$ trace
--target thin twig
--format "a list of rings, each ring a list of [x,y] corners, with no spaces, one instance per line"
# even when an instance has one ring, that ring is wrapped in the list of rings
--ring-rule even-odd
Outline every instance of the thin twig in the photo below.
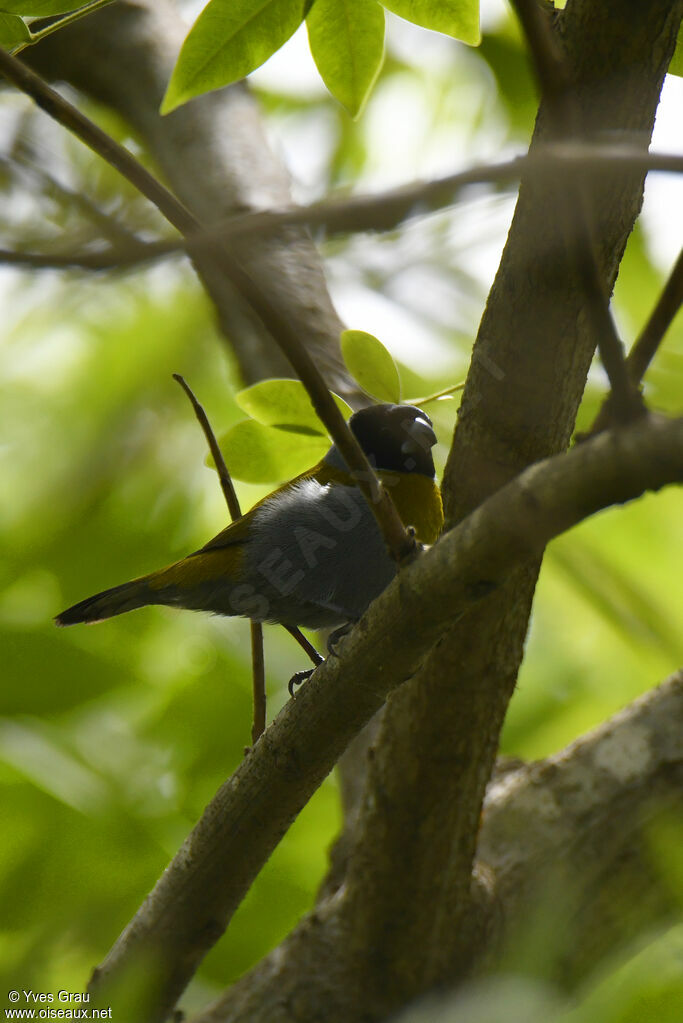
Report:
[[[242,517],[240,505],[228,470],[220,448],[205,411],[182,375],[174,373],[172,378],[177,381],[183,389],[191,402],[197,418],[202,428],[217,470],[222,491],[231,517],[233,521]]]
[[[251,736],[253,745],[263,733],[266,727],[266,700],[265,677],[265,666],[263,640],[263,628],[261,623],[251,620],[250,625],[252,669],[253,717]]]
[[[11,157],[0,156],[0,166],[11,174],[16,175],[18,169],[25,174],[33,177],[43,184],[65,204],[71,205],[101,230],[114,250],[118,245],[129,246],[145,245],[137,239],[134,232],[118,222],[114,217],[103,210],[84,192],[69,188],[39,163],[38,156],[31,145],[23,141],[18,152],[16,147]]]
[[[126,252],[113,248],[108,248],[100,253],[83,251],[44,253],[24,252],[0,248],[0,265],[4,265],[33,270],[86,270],[90,272],[110,271],[118,269],[126,269],[146,262],[146,247],[141,245],[130,249]]]
[[[438,400],[442,398],[451,397],[458,391],[463,390],[465,386],[465,381],[460,382],[423,397],[411,398],[405,399],[406,404],[420,406]]]
[[[359,443],[347,425],[316,366],[293,326],[271,301],[269,296],[224,247],[216,243],[207,248],[207,254],[251,308],[289,360],[308,393],[314,408],[331,435],[376,519],[391,553],[400,562],[416,550],[415,539],[405,528],[389,495],[379,481]],[[114,167],[157,207],[164,216],[185,236],[196,234],[203,227],[180,201],[147,171],[131,154],[28,68],[5,51],[0,48],[0,72],[36,102],[40,107]],[[193,254],[192,244],[188,244],[188,251]]]
[[[127,269],[160,258],[187,252],[191,245],[193,252],[200,252],[208,243],[227,242],[256,235],[269,236],[287,227],[304,225],[324,230],[327,236],[357,232],[393,230],[408,220],[442,210],[453,204],[466,188],[479,184],[504,184],[535,173],[546,174],[562,168],[606,172],[617,166],[643,172],[683,173],[683,155],[644,153],[631,147],[578,142],[558,142],[540,147],[533,153],[497,163],[476,166],[455,174],[425,182],[420,181],[378,194],[332,199],[310,205],[242,214],[219,221],[216,225],[180,238],[137,244],[128,248],[109,249],[96,253],[78,251],[48,255],[0,250],[0,261],[40,269],[80,268],[88,270]]]
[[[156,206],[167,220],[183,234],[188,234],[199,229],[199,223],[180,201],[148,172],[140,162],[127,150],[46,83],[33,71],[0,47],[0,72],[20,90],[32,98],[41,109],[77,137],[87,146],[113,167]]]
[[[628,370],[633,383],[640,383],[649,365],[657,351],[666,333],[683,302],[683,249],[682,249],[649,319],[636,340],[627,358]]]
[[[683,302],[683,251],[682,249],[648,320],[634,344],[626,360],[628,372],[635,387],[640,384],[666,333]],[[576,438],[577,442],[582,442],[608,428],[613,418],[611,403],[611,394],[603,402],[589,430],[578,434]]]
[[[597,258],[597,247],[592,213],[584,173],[577,173],[575,182],[564,178],[566,193],[572,201],[560,201],[559,208],[565,222],[565,234],[568,250],[586,297],[587,310],[592,319],[601,359],[609,380],[612,394],[611,405],[617,420],[624,423],[644,413],[645,409],[640,392],[633,385],[627,369],[623,346],[614,323]],[[584,134],[583,118],[567,66],[551,28],[548,15],[535,0],[512,0],[526,38],[542,92],[550,108],[551,116],[561,135],[573,141],[581,139]]]
[[[222,491],[232,520],[237,521],[242,515],[240,506],[231,477],[214,433],[204,409],[182,375],[174,373],[173,377],[180,385],[188,396],[203,431],[216,467]],[[263,644],[263,632],[261,623],[251,621],[251,638],[253,706],[252,743],[256,742],[260,735],[265,731],[266,714],[265,667]]]
[[[31,39],[13,48],[12,53],[15,55],[27,48],[36,44],[55,32],[80,19],[114,2],[114,0],[92,0],[92,2],[85,5],[60,17],[36,32],[31,32]]]

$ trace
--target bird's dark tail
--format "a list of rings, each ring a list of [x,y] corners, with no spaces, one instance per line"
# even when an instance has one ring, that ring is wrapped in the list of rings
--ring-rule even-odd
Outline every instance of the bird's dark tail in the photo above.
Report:
[[[55,618],[56,625],[64,626],[86,622],[97,622],[152,603],[159,603],[158,596],[152,592],[145,578],[140,578],[108,589],[83,600],[64,611]]]

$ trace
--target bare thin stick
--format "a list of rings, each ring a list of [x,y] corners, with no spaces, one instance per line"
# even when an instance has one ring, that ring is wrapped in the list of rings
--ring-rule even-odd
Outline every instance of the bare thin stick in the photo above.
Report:
[[[415,538],[406,530],[389,495],[379,481],[359,443],[347,425],[316,366],[294,328],[261,287],[222,245],[216,243],[206,248],[206,253],[252,309],[289,360],[307,390],[313,406],[334,440],[376,519],[390,551],[397,561],[401,561],[416,550]],[[202,231],[202,225],[175,196],[150,174],[132,154],[86,117],[25,65],[0,48],[0,72],[36,102],[46,113],[65,127],[114,167],[157,207],[164,216],[186,237]],[[187,250],[193,254],[191,239]]]
[[[92,272],[121,269],[139,265],[156,256],[152,255],[148,257],[148,247],[144,245],[135,245],[121,249],[110,247],[100,253],[74,250],[70,252],[57,252],[48,254],[18,251],[0,248],[0,265],[5,265],[34,270],[86,270]]]
[[[421,406],[428,403],[438,400],[442,398],[451,397],[458,391],[463,390],[465,386],[465,382],[463,381],[450,386],[429,395],[422,397],[405,399],[406,404]]]
[[[48,186],[51,195],[56,195],[61,202],[73,208],[99,228],[114,250],[120,245],[127,248],[140,246],[144,248],[144,243],[139,241],[133,231],[122,224],[112,215],[100,208],[97,203],[81,190],[69,188],[45,167],[41,165],[39,155],[31,143],[22,139],[19,149],[15,146],[12,157],[0,156],[0,168],[10,175],[15,175],[18,168],[25,174]]]
[[[623,346],[610,311],[608,298],[599,268],[593,217],[584,174],[578,173],[574,184],[569,178],[562,179],[571,202],[561,201],[559,209],[565,224],[565,236],[569,253],[586,297],[586,308],[593,322],[601,359],[609,380],[612,394],[611,407],[617,420],[623,423],[645,413],[645,408],[640,393],[631,381],[626,365]],[[512,0],[527,41],[541,89],[560,133],[570,140],[580,140],[584,132],[582,114],[575,94],[567,65],[552,31],[548,15],[535,0]]]
[[[231,477],[214,433],[204,409],[181,374],[173,374],[173,378],[179,383],[189,398],[203,431],[216,466],[222,490],[232,519],[239,519],[242,513]],[[255,742],[265,729],[266,715],[265,671],[262,624],[251,620],[251,638],[254,716],[252,728],[252,742]],[[315,666],[322,664],[324,659],[298,628],[291,626],[284,626],[307,654]]]
[[[193,407],[196,416],[202,428],[217,470],[220,483],[232,521],[239,519],[242,514],[238,499],[228,470],[214,433],[204,409],[197,399],[189,385],[181,374],[174,373],[173,377],[180,385],[187,395]]]
[[[683,250],[682,250],[648,320],[634,344],[626,360],[627,368],[634,387],[639,385],[651,361],[654,357],[667,331],[683,302]],[[589,430],[578,434],[576,438],[579,443],[594,435],[608,429],[613,418],[610,394],[603,402]]]
[[[173,374],[173,378],[180,384],[190,401],[203,431],[216,466],[222,491],[231,517],[235,521],[241,517],[241,508],[226,464],[212,428],[204,409],[181,374]],[[266,712],[265,669],[262,627],[260,623],[251,621],[251,641],[253,692],[253,706],[252,743],[254,743],[265,730]]]
[[[250,625],[253,690],[253,718],[251,736],[253,745],[266,729],[266,700],[265,677],[265,666],[263,640],[263,628],[261,623],[251,620]]]
[[[682,249],[649,319],[634,344],[627,358],[628,371],[634,383],[640,383],[650,363],[654,357],[666,333],[683,302],[683,249]]]
[[[55,32],[92,13],[99,9],[111,4],[114,0],[94,0],[78,9],[68,13],[56,20],[52,22],[42,29],[35,32],[31,32],[31,39],[19,45],[12,49],[13,54],[17,54],[27,47],[34,45]]]

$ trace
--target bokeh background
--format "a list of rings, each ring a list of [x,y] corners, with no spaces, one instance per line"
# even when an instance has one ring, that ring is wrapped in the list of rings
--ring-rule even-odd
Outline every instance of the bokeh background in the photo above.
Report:
[[[108,275],[0,268],[0,551],[0,820],[0,967],[8,987],[79,991],[221,783],[239,763],[251,732],[249,634],[247,623],[149,608],[99,626],[56,630],[52,615],[92,592],[160,566],[196,548],[225,524],[226,514],[215,474],[205,466],[204,439],[172,373],[181,371],[192,385],[219,431],[243,417],[232,398],[240,384],[209,305],[186,262],[177,257],[155,267]],[[289,163],[296,200],[311,201],[333,192],[378,189],[522,152],[533,125],[534,91],[518,36],[502,1],[484,4],[484,42],[476,51],[390,17],[385,66],[361,121],[354,122],[331,100],[315,71],[302,32],[253,76],[273,145]],[[599,516],[552,543],[544,563],[522,672],[505,727],[502,751],[526,758],[541,757],[562,747],[674,671],[683,659],[680,495],[671,490]],[[376,333],[398,359],[406,396],[426,394],[464,379],[472,343],[514,208],[514,194],[481,186],[456,207],[388,235],[321,242],[332,295],[347,325]],[[3,245],[48,251],[98,237],[89,203],[137,231],[164,231],[155,214],[110,170],[15,94],[0,92],[0,229]],[[184,1003],[197,1006],[265,954],[311,905],[339,822],[338,793],[334,777],[328,779],[272,857],[225,936],[206,960]],[[595,979],[571,1023],[683,1019],[683,927],[634,946],[632,959]],[[614,307],[624,337],[632,341],[648,315],[683,237],[683,181],[652,177],[640,225],[629,243],[618,281]],[[680,407],[683,378],[683,320],[679,317],[646,381],[649,405],[666,412]],[[302,664],[298,649],[284,632],[268,627],[266,646],[270,718],[286,699],[286,681]],[[683,823],[675,820],[651,837],[653,864],[671,880],[672,906],[683,907]],[[680,151],[683,82],[668,78],[656,131],[656,147]],[[457,399],[432,404],[443,464],[455,419]],[[601,370],[593,369],[578,424],[590,422],[605,388]],[[140,142],[109,114],[79,100],[92,116],[144,157]],[[239,497],[246,508],[265,491],[242,484]]]

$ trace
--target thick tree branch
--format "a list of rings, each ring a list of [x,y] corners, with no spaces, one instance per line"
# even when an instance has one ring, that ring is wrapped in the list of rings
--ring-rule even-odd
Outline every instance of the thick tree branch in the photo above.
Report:
[[[680,810],[683,775],[683,677],[680,673],[557,755],[504,774],[488,790],[479,844],[480,874],[487,878],[491,893],[489,915],[492,925],[478,956],[500,963],[492,948],[504,946],[502,970],[530,969],[571,985],[587,967],[598,970],[604,957],[650,927],[667,923],[672,907],[664,879],[655,872],[647,848],[647,828],[659,813],[673,807]],[[292,1017],[352,1021],[369,1008],[346,974],[348,966],[334,958],[349,939],[339,922],[346,893],[342,891],[326,900],[275,950],[210,1007],[193,1018],[191,1023],[241,1023],[265,1018],[271,1023],[291,1023]],[[552,916],[539,941],[539,899],[552,898]],[[453,984],[461,975],[458,962],[452,961],[444,979]],[[572,942],[567,941],[566,928],[572,926]],[[524,957],[527,952],[534,958],[530,965]],[[554,910],[563,910],[561,923]],[[452,917],[447,926],[458,926]]]
[[[216,940],[280,837],[335,763],[345,746],[394,688],[412,675],[447,625],[505,580],[514,567],[539,556],[548,539],[601,508],[683,479],[683,420],[649,419],[620,432],[603,434],[569,453],[532,467],[495,495],[427,553],[404,568],[342,644],[342,659],[329,658],[265,733],[233,777],[224,785],[179,853],[93,978],[93,989],[107,1005],[121,995],[121,988],[143,961],[158,992],[156,1010],[142,1002],[145,1018],[164,1018],[207,950]],[[383,886],[375,898],[375,911],[385,911]]]
[[[574,271],[582,287],[587,315],[591,321],[601,358],[611,386],[612,396],[611,407],[618,421],[626,422],[644,412],[644,404],[627,371],[623,346],[610,311],[608,297],[598,260],[594,197],[590,178],[580,168],[574,177],[560,173],[556,191],[556,200],[563,222],[564,237]],[[535,0],[512,0],[524,32],[556,136],[570,141],[582,139],[586,134],[581,106],[575,93],[569,67],[558,45],[551,27],[550,17]]]
[[[556,755],[506,775],[488,791],[477,855],[494,874],[496,897],[504,926],[498,940],[503,944],[501,969],[523,969],[526,957],[535,956],[534,971],[572,988],[604,959],[630,944],[635,936],[673,920],[675,911],[666,877],[657,871],[650,841],[653,824],[661,814],[680,813],[683,785],[683,671]]]
[[[564,168],[569,174],[584,170],[607,179],[615,170],[626,169],[642,172],[653,171],[683,174],[683,156],[671,153],[647,153],[621,139],[618,144],[593,140],[557,141],[538,146],[535,151],[503,162],[476,165],[466,170],[427,181],[418,181],[379,193],[327,199],[310,205],[241,214],[218,223],[193,238],[193,243],[276,234],[284,228],[303,225],[325,231],[329,236],[370,231],[392,231],[406,222],[452,206],[469,187],[484,184],[503,185],[516,182],[522,176],[558,174]],[[187,246],[180,240],[149,245],[150,253],[166,254]]]

